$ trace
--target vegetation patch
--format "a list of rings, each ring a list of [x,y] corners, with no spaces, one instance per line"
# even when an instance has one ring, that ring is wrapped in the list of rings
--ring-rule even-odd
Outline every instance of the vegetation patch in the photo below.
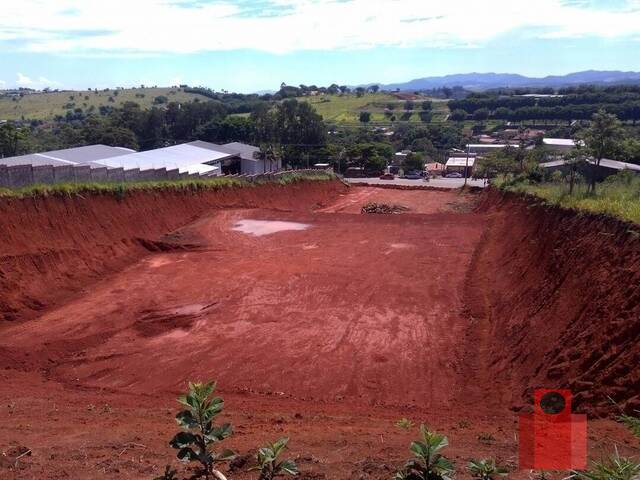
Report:
[[[248,177],[235,177],[229,176],[178,180],[117,183],[101,183],[97,182],[79,183],[62,183],[51,185],[38,184],[18,189],[8,189],[0,188],[0,198],[5,197],[20,198],[42,196],[66,196],[88,194],[108,194],[123,198],[129,193],[140,191],[178,191],[191,192],[211,190],[218,190],[231,187],[240,188],[268,184],[286,185],[304,181],[324,181],[336,179],[334,174],[325,171],[311,172],[297,172],[293,171],[273,175],[259,176],[252,179]]]

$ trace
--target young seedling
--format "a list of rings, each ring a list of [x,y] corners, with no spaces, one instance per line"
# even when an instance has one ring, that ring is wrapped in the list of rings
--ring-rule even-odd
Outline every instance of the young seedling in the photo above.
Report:
[[[468,469],[472,477],[482,480],[495,480],[497,477],[506,476],[508,473],[507,469],[499,465],[492,459],[473,459],[469,462]]]
[[[573,479],[588,480],[638,480],[640,477],[640,463],[630,458],[621,457],[616,449],[616,454],[605,460],[593,462],[591,469],[585,472],[573,472]]]
[[[284,437],[273,443],[259,449],[257,456],[258,465],[249,470],[256,470],[260,472],[259,480],[271,480],[277,477],[288,475],[294,476],[298,474],[297,466],[294,461],[290,459],[286,459],[279,462],[278,457],[286,448],[289,439]]]
[[[413,428],[414,424],[412,421],[406,418],[401,418],[396,424],[397,427],[404,430],[409,430]]]
[[[439,452],[448,445],[448,440],[446,436],[429,431],[427,427],[420,425],[421,440],[412,442],[410,449],[413,453],[415,458],[408,460],[403,468],[395,475],[394,480],[452,480],[454,472],[453,464]]]
[[[199,462],[199,467],[192,478],[217,478],[221,480],[226,480],[225,476],[213,467],[218,463],[233,459],[234,454],[231,450],[225,449],[218,453],[213,450],[213,446],[230,436],[232,432],[231,425],[227,423],[218,427],[214,426],[213,422],[223,409],[224,403],[220,397],[209,398],[215,390],[215,382],[207,383],[189,383],[189,391],[186,395],[178,397],[178,402],[188,408],[176,414],[176,421],[183,430],[175,435],[169,445],[178,450],[177,457],[184,462]]]

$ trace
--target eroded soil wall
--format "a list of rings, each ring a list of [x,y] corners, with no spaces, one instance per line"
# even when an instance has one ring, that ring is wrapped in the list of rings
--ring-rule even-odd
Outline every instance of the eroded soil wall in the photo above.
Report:
[[[347,188],[338,181],[310,181],[286,185],[268,184],[261,186],[190,192],[172,190],[127,192],[123,198],[108,194],[99,194],[0,199],[0,323],[27,319],[50,306],[90,287],[92,282],[111,272],[121,269],[151,249],[171,248],[158,240],[165,234],[194,221],[206,211],[215,208],[252,208],[263,207],[286,210],[310,209],[321,206]]]
[[[516,406],[529,403],[531,390],[536,387],[571,388],[579,410],[601,414],[613,408],[608,396],[628,411],[640,408],[640,241],[637,227],[608,217],[575,212],[543,205],[531,199],[489,190],[485,195],[479,210],[487,214],[488,224],[475,256],[468,278],[470,312],[485,333],[485,358],[501,400]]]

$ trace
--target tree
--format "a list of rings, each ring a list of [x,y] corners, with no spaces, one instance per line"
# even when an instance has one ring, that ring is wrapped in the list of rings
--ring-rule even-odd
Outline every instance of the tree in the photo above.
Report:
[[[374,94],[378,92],[380,88],[379,85],[373,85],[369,87],[369,90]]]
[[[596,194],[596,188],[597,170],[600,165],[601,160],[607,155],[612,154],[616,149],[623,136],[623,131],[621,123],[615,115],[606,113],[603,109],[593,115],[591,125],[584,133],[583,138],[588,152],[593,158],[594,164],[591,177],[591,193]]]
[[[412,152],[407,155],[404,161],[404,165],[403,166],[406,171],[419,171],[423,170],[425,164],[423,155],[417,152]]]
[[[356,89],[356,93],[357,97],[361,97],[365,95],[366,91],[367,90],[363,87],[357,87]]]
[[[371,113],[367,111],[361,111],[359,115],[359,121],[363,123],[369,123],[371,119]]]
[[[28,150],[29,137],[30,137],[29,131],[25,128],[19,128],[13,122],[8,122],[0,125],[0,157],[14,156],[24,153]]]
[[[489,118],[490,114],[490,110],[486,108],[482,108],[477,110],[473,113],[473,119],[479,121],[483,121]]]
[[[453,111],[452,111],[449,117],[452,121],[463,121],[467,118],[467,114],[468,115],[466,111],[461,109],[457,109]]]
[[[415,458],[408,460],[402,470],[397,473],[394,478],[396,480],[452,480],[454,472],[453,464],[439,452],[448,445],[448,440],[446,436],[429,431],[423,424],[420,428],[421,439],[417,441],[412,442],[410,449],[413,453]]]
[[[209,398],[214,393],[216,385],[214,381],[208,383],[189,383],[189,390],[187,395],[178,397],[178,402],[187,408],[176,415],[176,420],[182,431],[176,434],[170,442],[171,447],[178,450],[177,457],[184,462],[198,462],[200,466],[192,478],[209,478],[214,477],[220,480],[226,480],[225,476],[213,467],[218,463],[233,459],[234,454],[231,450],[225,449],[218,453],[211,448],[233,434],[230,423],[224,424],[218,427],[213,424],[214,420],[221,412],[225,404],[220,397]]]
[[[404,105],[405,110],[412,111],[413,111],[415,107],[415,103],[413,101],[409,100],[407,100]]]
[[[294,476],[298,474],[297,466],[293,460],[289,459],[278,461],[278,457],[286,448],[289,439],[285,437],[280,439],[274,443],[260,448],[256,456],[258,465],[250,470],[258,470],[260,473],[259,480],[271,480],[277,477],[288,475]]]

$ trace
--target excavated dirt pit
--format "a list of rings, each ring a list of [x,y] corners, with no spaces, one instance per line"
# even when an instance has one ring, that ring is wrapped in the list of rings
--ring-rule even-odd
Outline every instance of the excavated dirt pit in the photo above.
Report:
[[[66,296],[53,297],[32,286],[29,299],[44,304],[36,313],[11,286],[26,280],[30,266],[4,270],[6,304],[14,319],[0,324],[0,451],[5,452],[0,478],[136,479],[157,476],[176,455],[166,444],[175,430],[176,397],[190,380],[216,379],[226,405],[223,417],[235,426],[235,435],[226,442],[244,456],[266,441],[286,435],[305,479],[388,479],[409,455],[408,446],[417,433],[394,426],[401,417],[428,424],[450,436],[449,454],[462,472],[469,457],[492,456],[514,467],[517,462],[517,413],[527,410],[532,388],[568,386],[576,392],[580,408],[592,414],[590,451],[599,453],[614,438],[625,452],[638,452],[625,430],[609,420],[595,420],[606,413],[606,396],[611,395],[626,408],[637,404],[638,373],[627,367],[638,358],[637,287],[640,258],[637,244],[625,237],[621,225],[598,220],[570,226],[571,218],[500,197],[464,195],[454,192],[407,191],[359,187],[348,190],[334,186],[271,192],[272,208],[256,208],[254,199],[234,199],[230,192],[181,226],[162,219],[170,228],[150,236],[131,230],[129,238],[145,238],[122,249],[123,235],[95,240],[101,251],[119,252],[127,265],[105,271],[88,252],[78,254],[92,274],[81,277],[65,269],[65,256],[48,268],[60,273],[51,284],[71,285]],[[592,243],[606,238],[625,259],[595,256],[588,271],[574,267],[574,257],[585,259],[587,244],[572,243],[571,257],[562,257],[559,243],[573,228],[579,236],[596,228]],[[399,215],[360,215],[361,206],[371,202],[405,204],[410,211]],[[592,283],[589,272],[602,282],[585,290],[590,297],[563,291],[585,281]],[[619,336],[603,338],[601,322],[618,321]],[[10,453],[26,446],[32,453],[15,462]],[[256,476],[241,470],[229,473],[229,478],[248,479]],[[617,293],[601,284],[606,281],[625,282]],[[20,248],[16,242],[9,265],[23,265],[13,258]],[[548,236],[553,221],[565,225]],[[528,472],[515,472],[510,478],[528,478]],[[44,250],[30,248],[40,259]]]

